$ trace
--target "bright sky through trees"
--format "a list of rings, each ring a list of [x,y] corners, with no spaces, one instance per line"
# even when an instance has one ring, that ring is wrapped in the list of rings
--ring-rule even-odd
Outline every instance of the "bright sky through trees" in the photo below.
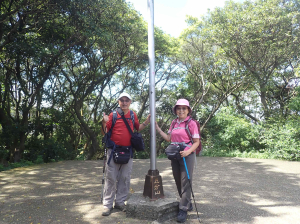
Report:
[[[224,7],[226,0],[213,0],[209,1],[197,0],[154,0],[154,25],[161,28],[165,32],[170,35],[174,37],[178,37],[183,29],[187,27],[185,21],[186,15],[190,15],[198,18],[202,15],[206,13],[208,9],[212,10],[216,7]],[[147,4],[147,0],[125,0],[131,3],[136,10],[141,13],[145,20],[148,20]],[[242,2],[245,0],[233,0],[236,2]]]

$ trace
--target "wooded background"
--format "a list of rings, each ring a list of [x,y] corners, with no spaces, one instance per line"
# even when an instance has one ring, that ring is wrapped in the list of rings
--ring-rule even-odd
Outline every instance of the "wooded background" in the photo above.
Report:
[[[117,97],[122,92],[126,92],[133,96],[132,109],[136,111],[140,122],[144,121],[149,113],[149,91],[147,36],[147,23],[131,5],[122,0],[5,0],[0,2],[1,11],[0,24],[0,166],[25,161],[37,163],[73,159],[93,159],[102,157],[104,149],[101,142],[101,122],[103,112],[110,113],[117,105]],[[213,156],[256,156],[292,160],[300,160],[300,89],[299,85],[300,25],[300,2],[296,0],[259,0],[254,2],[248,1],[241,3],[227,2],[223,8],[217,8],[198,18],[188,17],[187,22],[189,26],[179,38],[174,38],[155,27],[156,112],[157,121],[163,130],[167,131],[171,122],[175,117],[171,110],[178,98],[185,98],[190,101],[194,116],[202,125],[202,134],[203,154]],[[135,154],[135,158],[149,158],[149,126],[142,132],[148,149],[144,152]],[[167,143],[157,134],[157,154],[162,155]]]

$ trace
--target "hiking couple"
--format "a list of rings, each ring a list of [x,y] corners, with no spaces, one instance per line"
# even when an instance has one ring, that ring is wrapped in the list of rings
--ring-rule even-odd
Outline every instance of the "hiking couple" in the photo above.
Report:
[[[130,186],[130,181],[133,162],[133,155],[130,141],[131,135],[118,111],[118,113],[111,134],[111,139],[117,147],[126,147],[130,149],[131,153],[131,157],[127,164],[117,164],[111,159],[105,170],[105,180],[103,198],[103,216],[109,216],[113,209],[113,202],[114,204],[114,208],[125,212],[126,208],[125,201],[129,192]],[[180,151],[181,157],[185,157],[186,164],[189,172],[190,181],[192,181],[193,169],[195,161],[195,154],[194,152],[199,145],[200,141],[200,134],[196,123],[192,119],[189,123],[190,136],[186,133],[186,121],[189,120],[191,113],[191,109],[187,100],[183,99],[179,99],[173,108],[173,112],[177,115],[177,119],[173,121],[168,133],[164,133],[156,122],[156,129],[161,136],[167,141],[171,141],[171,145],[181,144],[184,143],[183,150]],[[171,165],[178,192],[180,196],[179,211],[177,218],[177,222],[185,222],[187,217],[187,212],[192,210],[191,191],[185,169],[184,161],[182,160],[172,160]],[[132,101],[132,97],[126,93],[122,93],[118,99],[118,104],[130,126],[133,131],[134,127],[136,130],[141,131],[150,123],[150,114],[144,123],[140,124],[135,112],[131,113],[129,107]],[[113,123],[113,113],[103,116],[102,124],[105,132],[109,132]],[[109,160],[112,150],[110,147],[107,153],[107,161]]]

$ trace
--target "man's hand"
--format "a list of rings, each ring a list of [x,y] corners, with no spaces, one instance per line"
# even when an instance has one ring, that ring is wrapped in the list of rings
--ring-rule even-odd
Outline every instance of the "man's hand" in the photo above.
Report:
[[[108,115],[105,114],[105,112],[103,112],[103,122],[106,123],[110,120],[109,119]]]
[[[107,116],[105,113],[106,112],[103,112],[102,127],[101,131],[103,135],[104,134],[107,132],[106,124],[109,120],[108,114]]]

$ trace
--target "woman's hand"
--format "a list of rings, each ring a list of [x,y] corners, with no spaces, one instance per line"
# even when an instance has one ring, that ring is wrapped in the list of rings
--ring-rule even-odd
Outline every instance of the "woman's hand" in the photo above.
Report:
[[[180,151],[181,157],[186,157],[192,153],[188,151],[190,150],[183,150],[185,151]]]
[[[156,121],[155,122],[155,126],[157,131],[160,132],[161,130]]]

